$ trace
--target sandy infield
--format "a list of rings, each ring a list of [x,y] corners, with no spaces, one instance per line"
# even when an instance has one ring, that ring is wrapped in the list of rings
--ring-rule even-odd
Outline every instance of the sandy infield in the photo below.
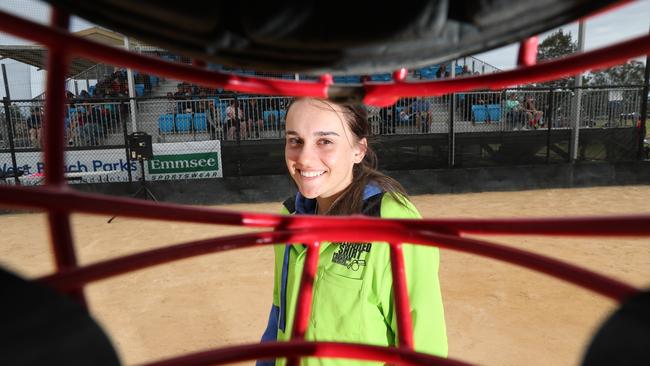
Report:
[[[272,294],[272,249],[263,247],[203,256],[135,272],[90,285],[87,290],[91,311],[108,332],[125,364],[135,364],[189,352],[227,345],[257,342],[265,326]],[[586,344],[602,319],[615,307],[614,303],[602,297],[546,276],[522,268],[444,249],[441,255],[441,278],[451,357],[485,365],[575,365],[579,363]],[[631,186],[581,189],[562,189],[453,195],[426,195],[411,197],[424,217],[532,217],[650,213],[650,186]],[[81,264],[187,241],[242,232],[242,228],[127,219],[118,217],[112,224],[106,224],[106,216],[73,215],[73,231]],[[492,237],[486,239],[563,259],[640,286],[650,286],[650,238],[599,238],[575,239],[540,237]],[[28,277],[40,276],[53,270],[46,222],[44,214],[16,214],[0,216],[3,233],[0,243],[0,264]],[[280,203],[219,206],[227,209],[278,213]]]

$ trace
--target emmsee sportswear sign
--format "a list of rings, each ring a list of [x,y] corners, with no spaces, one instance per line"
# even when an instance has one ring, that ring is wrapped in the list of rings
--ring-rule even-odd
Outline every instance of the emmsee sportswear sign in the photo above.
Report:
[[[222,177],[220,142],[219,140],[211,140],[207,141],[157,144],[153,144],[153,159],[147,162],[148,178],[153,180],[196,179],[203,178]]]
[[[222,177],[220,141],[216,140],[207,141],[153,144],[154,158],[145,164],[145,172],[147,179],[156,180],[196,179]],[[128,181],[128,171],[130,170],[134,181],[140,177],[140,165],[135,161],[127,161],[124,148],[115,149],[73,150],[65,152],[65,172],[69,175],[73,175],[82,178],[69,181],[72,183],[90,183],[123,182]],[[25,174],[21,179],[22,184],[31,185],[42,183],[43,178],[38,176],[44,173],[45,165],[42,152],[16,152],[17,168]],[[0,169],[6,173],[12,173],[12,163],[10,153],[0,153]],[[13,183],[14,179],[9,179],[7,183]]]

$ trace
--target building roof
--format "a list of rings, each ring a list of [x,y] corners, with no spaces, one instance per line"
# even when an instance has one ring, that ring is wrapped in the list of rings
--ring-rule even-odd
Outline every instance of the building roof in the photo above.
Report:
[[[42,69],[46,69],[47,63],[47,49],[41,45],[0,45],[0,58],[9,58]],[[122,48],[124,44],[124,36],[118,33],[108,30],[104,28],[95,26],[87,29],[72,33],[77,36],[100,43]],[[71,61],[66,77],[73,77],[91,68],[98,63],[93,60],[75,57]],[[131,41],[131,47],[137,49],[143,49],[152,50],[152,48],[137,41]]]

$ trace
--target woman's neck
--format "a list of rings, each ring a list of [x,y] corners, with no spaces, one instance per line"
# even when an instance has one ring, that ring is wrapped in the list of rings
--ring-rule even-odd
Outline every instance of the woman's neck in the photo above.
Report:
[[[322,215],[323,215],[328,211],[335,199],[334,195],[333,197],[328,197],[324,198],[318,197],[316,199],[317,202],[316,207],[315,214]]]
[[[343,191],[328,197],[317,197],[316,199],[317,203],[316,207],[316,211],[315,213],[319,215],[324,215],[329,211],[331,207],[335,202],[341,195]]]

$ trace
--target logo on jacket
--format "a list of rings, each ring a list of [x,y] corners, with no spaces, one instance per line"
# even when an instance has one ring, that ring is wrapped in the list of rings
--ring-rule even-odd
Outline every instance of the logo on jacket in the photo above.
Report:
[[[345,242],[339,244],[339,247],[337,251],[333,253],[332,262],[342,265],[351,270],[356,271],[361,267],[366,265],[366,257],[368,252],[369,254],[371,247],[371,243],[355,243]]]

